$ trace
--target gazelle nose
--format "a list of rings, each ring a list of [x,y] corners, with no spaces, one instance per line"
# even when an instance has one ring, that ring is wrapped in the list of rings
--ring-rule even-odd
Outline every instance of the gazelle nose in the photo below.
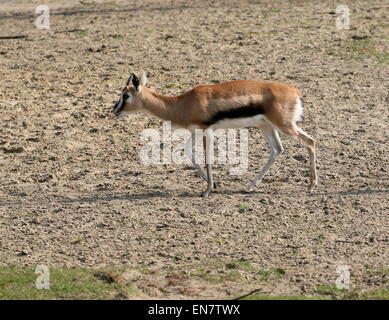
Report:
[[[113,113],[116,117],[118,115],[117,110],[118,112],[118,108],[119,102],[116,102],[114,105],[114,106],[112,110]]]

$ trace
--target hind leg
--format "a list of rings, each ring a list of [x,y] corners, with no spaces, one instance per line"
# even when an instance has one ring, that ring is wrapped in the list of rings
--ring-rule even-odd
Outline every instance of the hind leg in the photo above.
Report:
[[[252,191],[254,187],[265,175],[276,159],[276,158],[280,156],[283,151],[283,149],[277,130],[273,126],[269,125],[265,126],[261,126],[263,135],[265,139],[268,143],[270,150],[270,154],[269,158],[265,164],[262,169],[247,188],[248,191]]]
[[[213,179],[212,169],[213,157],[213,142],[214,144],[213,132],[210,128],[205,130],[205,135],[203,138],[204,147],[205,155],[205,159],[207,174],[207,185],[208,183],[207,189],[203,195],[203,197],[208,197],[210,192],[214,189],[216,189],[216,186]]]
[[[280,128],[281,132],[287,135],[291,136],[295,138],[300,142],[305,145],[309,155],[310,180],[309,191],[312,191],[314,187],[318,184],[318,179],[316,169],[316,163],[315,144],[315,140],[304,131],[300,128],[294,123],[291,123],[290,125]]]
[[[307,150],[309,154],[310,168],[310,182],[309,191],[312,191],[314,187],[318,184],[318,179],[316,169],[316,165],[315,140],[300,128],[298,128],[298,139],[303,143],[306,145]]]

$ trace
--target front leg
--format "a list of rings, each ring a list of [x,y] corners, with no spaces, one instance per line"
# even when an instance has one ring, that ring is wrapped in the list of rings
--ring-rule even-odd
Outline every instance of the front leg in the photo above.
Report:
[[[192,151],[193,146],[194,142],[194,134],[192,133],[191,137],[190,137],[185,146],[185,152],[191,161],[192,163],[198,171],[202,179],[207,180],[207,176],[206,174],[199,164]]]
[[[203,197],[207,198],[208,197],[210,192],[214,189],[214,183],[212,173],[212,168],[211,164],[208,164],[206,165],[208,178],[207,180],[208,184],[207,189],[205,193],[203,193]]]
[[[214,189],[216,188],[216,186],[213,180],[212,168],[213,156],[213,133],[211,129],[207,129],[205,132],[205,136],[203,137],[203,141],[205,153],[205,158],[207,173],[207,180],[208,184],[206,192],[203,195],[203,197],[208,197],[210,192]]]
[[[208,181],[207,175],[201,166],[199,165],[197,160],[195,156],[192,151],[195,139],[194,138],[194,133],[192,133],[191,137],[190,137],[185,146],[185,152],[199,173],[202,179],[203,179],[206,181]],[[213,186],[216,190],[216,183],[217,182],[213,181]]]

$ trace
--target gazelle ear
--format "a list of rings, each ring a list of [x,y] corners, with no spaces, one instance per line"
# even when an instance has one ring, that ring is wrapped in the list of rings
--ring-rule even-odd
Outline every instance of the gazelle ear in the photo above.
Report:
[[[134,74],[132,73],[130,77],[129,77],[127,81],[126,86],[129,86],[132,82],[132,81]]]
[[[138,77],[133,73],[132,73],[127,82],[127,86],[132,85],[136,90],[136,91],[140,92],[140,81]]]
[[[148,78],[147,77],[147,73],[144,71],[143,70],[141,74],[141,78],[140,82],[142,86],[145,86],[147,82]]]

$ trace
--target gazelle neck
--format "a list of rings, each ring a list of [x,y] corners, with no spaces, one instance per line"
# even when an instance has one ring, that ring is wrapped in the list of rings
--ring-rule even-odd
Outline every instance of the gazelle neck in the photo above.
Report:
[[[171,121],[173,122],[176,118],[176,114],[178,97],[165,96],[143,86],[142,90],[142,94],[143,108],[155,116],[163,120],[167,121]]]

